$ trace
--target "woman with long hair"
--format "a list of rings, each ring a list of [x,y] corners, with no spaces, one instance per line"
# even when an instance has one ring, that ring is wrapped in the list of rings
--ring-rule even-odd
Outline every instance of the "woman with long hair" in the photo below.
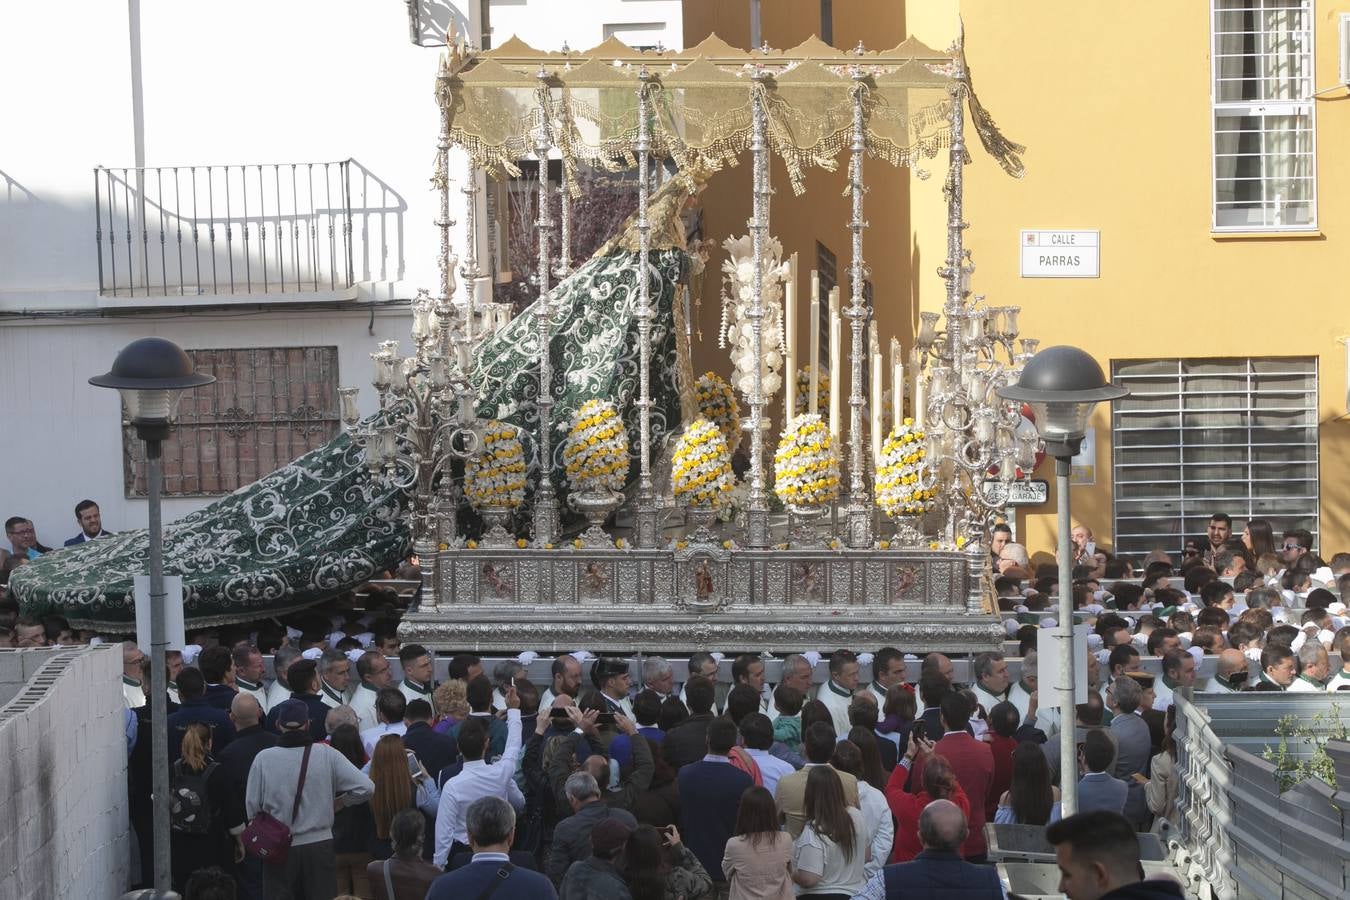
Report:
[[[806,822],[800,835],[794,843],[794,882],[804,889],[798,896],[829,900],[845,900],[859,893],[866,885],[864,866],[870,855],[866,823],[862,811],[846,804],[841,778],[833,768],[824,765],[811,768],[808,773],[804,802]]]
[[[374,821],[374,842],[371,855],[377,860],[388,858],[392,853],[389,828],[394,818],[401,810],[412,808],[420,809],[430,825],[439,804],[439,792],[434,782],[412,753],[406,750],[399,735],[386,734],[377,742],[370,764],[369,776],[374,784],[374,792],[369,804]]]
[[[693,853],[683,844],[676,826],[672,824],[661,831],[650,825],[639,825],[629,837],[625,847],[623,871],[633,900],[702,900],[713,895],[713,883],[710,876]]]
[[[1173,735],[1175,724],[1175,706],[1169,706],[1166,711],[1161,752],[1154,756],[1151,761],[1149,782],[1144,786],[1146,800],[1149,810],[1155,817],[1152,829],[1156,834],[1178,824],[1177,795],[1179,784],[1179,775],[1176,768],[1176,747]]]
[[[367,866],[373,860],[371,846],[374,824],[369,803],[358,803],[335,811],[332,829],[336,862],[337,888],[339,894],[348,894],[363,898],[370,898],[375,895],[367,877]],[[367,759],[357,726],[350,724],[341,724],[330,735],[329,744],[357,768],[364,768]]]
[[[182,891],[188,878],[195,870],[214,866],[229,871],[243,857],[242,844],[229,836],[230,828],[244,824],[240,821],[226,821],[230,817],[236,818],[243,805],[231,802],[228,773],[211,757],[212,742],[210,728],[201,722],[187,725],[182,741],[180,758],[172,764],[170,778],[172,882],[174,890]]]
[[[822,722],[829,725],[833,728],[833,716],[828,707],[821,701],[812,699],[805,702],[802,707],[800,715],[801,725],[801,734],[805,735],[810,726],[816,722]]]
[[[1061,811],[1058,788],[1053,786],[1048,762],[1040,745],[1033,742],[1023,742],[1014,750],[1012,758],[1012,778],[1009,790],[1002,793],[994,818],[995,824],[1047,825],[1060,819]]]
[[[911,737],[906,754],[893,772],[885,792],[891,811],[896,820],[895,839],[890,862],[906,862],[914,859],[922,849],[918,831],[918,821],[923,809],[934,799],[947,799],[954,803],[969,817],[969,800],[959,784],[947,758],[932,753],[932,743],[924,740],[919,747]],[[925,754],[921,790],[911,793],[908,783],[912,761],[919,752]]]
[[[880,793],[884,792],[889,774],[884,770],[879,747],[879,740],[873,730],[862,726],[854,726],[848,734],[846,739],[858,748],[860,755],[861,773],[854,773],[860,780],[864,780]]]
[[[902,748],[908,744],[908,736],[917,715],[917,702],[913,692],[908,685],[893,685],[887,692],[884,705],[881,711],[882,718],[875,729],[879,734],[891,736],[898,748]]]
[[[1262,519],[1252,519],[1247,522],[1241,537],[1242,542],[1254,560],[1265,554],[1278,555],[1273,535],[1273,530],[1268,520]]]
[[[749,787],[742,793],[739,804],[734,836],[727,841],[722,864],[723,872],[729,886],[729,900],[792,900],[794,893],[792,877],[793,842],[789,834],[781,829],[778,810],[773,795],[764,787]]]
[[[862,732],[857,739],[871,738],[871,748],[876,775],[880,777],[880,764],[876,759],[875,739],[867,729],[855,728],[850,734],[850,739],[838,743],[830,764],[837,770],[851,774],[857,779],[860,805],[867,827],[866,838],[870,848],[869,858],[864,867],[865,878],[869,879],[883,867],[893,845],[894,835],[894,824],[883,790],[875,787],[865,775],[867,766],[864,754],[854,740],[853,732]]]

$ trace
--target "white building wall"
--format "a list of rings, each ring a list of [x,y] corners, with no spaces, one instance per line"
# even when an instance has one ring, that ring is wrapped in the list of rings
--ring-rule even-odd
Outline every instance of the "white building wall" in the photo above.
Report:
[[[119,645],[73,651],[0,650],[0,681],[22,676],[27,682],[16,697],[0,711],[0,796],[5,797],[5,815],[0,816],[0,900],[111,900],[122,895],[129,883],[129,829],[126,772],[127,759]],[[44,684],[32,681],[38,671],[52,679]]]
[[[560,0],[492,0],[490,15],[491,44],[497,47],[514,34],[536,49],[550,51],[560,49],[565,42],[573,50],[584,50],[599,44],[613,35],[631,46],[642,47],[660,45],[667,49],[683,49],[682,0],[587,0],[583,3]]]

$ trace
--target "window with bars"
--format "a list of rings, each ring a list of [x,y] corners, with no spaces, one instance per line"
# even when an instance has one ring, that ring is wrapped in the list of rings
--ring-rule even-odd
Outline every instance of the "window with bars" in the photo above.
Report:
[[[216,383],[184,393],[178,411],[178,423],[162,446],[163,492],[166,496],[209,496],[229,493],[256,480],[329,441],[339,430],[337,347],[290,347],[198,350],[187,350],[198,371],[216,376]],[[144,445],[128,426],[123,435],[126,496],[145,496]]]
[[[1317,360],[1314,356],[1285,358],[1113,360],[1113,379],[1132,393],[1113,404],[1114,525],[1116,552],[1138,556],[1156,548],[1178,556],[1187,537],[1202,537],[1211,515],[1220,511],[1232,516],[1237,534],[1249,518],[1267,519],[1277,535],[1291,527],[1318,531],[1318,469]]]
[[[1313,95],[1313,32],[1312,0],[1212,0],[1213,226],[1216,231],[1287,230],[1314,228],[1316,224],[1316,182]]]

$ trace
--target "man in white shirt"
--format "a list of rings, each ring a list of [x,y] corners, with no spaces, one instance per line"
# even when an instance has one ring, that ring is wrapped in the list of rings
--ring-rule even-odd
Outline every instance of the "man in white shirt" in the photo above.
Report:
[[[300,652],[292,646],[281,646],[274,652],[274,670],[275,680],[268,686],[266,698],[266,707],[269,711],[289,699],[292,693],[287,678],[287,671],[292,664],[301,658]]]
[[[235,687],[238,693],[248,693],[256,699],[265,713],[266,709],[267,692],[264,681],[265,668],[261,653],[251,644],[241,642],[233,648],[232,653],[235,669]]]
[[[358,716],[360,730],[370,729],[379,724],[376,708],[377,693],[381,690],[393,686],[392,669],[386,657],[380,651],[370,650],[357,659],[356,666],[359,682],[354,690],[349,704]]]
[[[1206,683],[1203,692],[1216,694],[1239,693],[1246,682],[1249,669],[1248,661],[1241,650],[1229,648],[1222,651],[1218,656],[1216,675]]]
[[[1164,711],[1173,704],[1174,692],[1178,689],[1193,688],[1196,677],[1196,663],[1194,657],[1186,650],[1177,649],[1167,653],[1162,659],[1162,676],[1155,684],[1155,695],[1153,710]]]
[[[1031,696],[1037,692],[1038,682],[1038,655],[1034,649],[1029,649],[1023,658],[1020,679],[1009,688],[1007,699],[1017,707],[1021,721],[1027,722],[1031,709]],[[1057,732],[1057,719],[1055,727]],[[1053,709],[1058,712],[1057,708]]]
[[[878,710],[884,713],[887,694],[892,687],[905,684],[907,680],[907,668],[902,651],[892,647],[885,647],[876,652],[872,663],[873,679],[867,689],[876,697]]]
[[[955,689],[954,674],[954,667],[949,657],[939,652],[931,652],[924,657],[921,664],[920,675],[920,682],[925,674],[938,673],[951,686]],[[925,709],[925,704],[920,693],[916,690],[916,715],[922,715]],[[1021,546],[1019,545],[1009,544],[1008,546]]]
[[[1340,655],[1342,667],[1327,683],[1327,692],[1338,692],[1342,686],[1350,691],[1350,625],[1337,631],[1333,639],[1333,646]]]
[[[791,687],[801,692],[803,699],[810,697],[810,692],[813,668],[812,664],[802,654],[789,654],[783,662],[779,685]],[[779,713],[775,704],[771,702],[767,714],[772,721],[778,718]]]
[[[398,687],[406,700],[421,699],[432,702],[434,671],[432,657],[422,645],[410,644],[402,647],[398,653],[405,677]]]
[[[691,655],[687,662],[687,668],[690,679],[698,675],[705,678],[718,687],[719,662],[711,653],[700,651]],[[684,686],[682,685],[679,698],[687,707],[689,706]],[[713,708],[714,715],[720,713],[721,704],[715,701]]]
[[[515,689],[511,686],[506,693],[507,719],[507,742],[501,758],[494,764],[484,762],[490,739],[487,723],[481,718],[470,717],[460,724],[457,740],[464,762],[461,772],[447,781],[442,790],[436,819],[434,864],[442,869],[456,849],[469,849],[469,838],[465,822],[467,810],[474,801],[487,796],[493,796],[508,800],[518,813],[524,809],[525,799],[513,778],[521,747],[521,731],[520,702]]]
[[[135,709],[146,705],[147,701],[141,678],[143,663],[145,658],[135,641],[125,641],[122,646],[124,671],[122,677],[122,685],[125,706],[129,709]]]
[[[753,689],[759,697],[760,711],[764,712],[769,708],[771,701],[771,692],[767,687],[765,675],[765,666],[763,660],[753,654],[742,654],[733,659],[732,670],[732,688],[743,683]]]
[[[554,699],[560,695],[567,695],[575,700],[579,695],[582,676],[581,666],[573,656],[564,654],[554,659],[551,668],[551,687],[545,691],[540,700],[540,710],[552,709]]]
[[[1300,669],[1299,674],[1287,689],[1291,692],[1325,692],[1330,668],[1329,657],[1326,649],[1319,640],[1313,639],[1305,642],[1297,652]]]
[[[378,724],[361,732],[360,737],[368,757],[373,757],[375,746],[384,735],[391,734],[402,736],[406,733],[405,715],[407,702],[400,691],[391,688],[387,688],[378,692],[376,702]]]
[[[324,705],[333,708],[344,705],[346,701],[346,695],[350,682],[350,672],[351,662],[342,651],[331,649],[324,651],[319,661],[320,683],[320,696]]]
[[[785,761],[771,755],[770,750],[774,739],[772,723],[765,714],[751,713],[741,719],[739,729],[745,751],[755,762],[759,768],[763,785],[771,794],[775,794],[779,779],[795,771],[794,767]]]
[[[983,652],[974,657],[972,663],[972,689],[979,703],[987,714],[1000,702],[1007,699],[1010,682],[1007,663],[1002,653],[994,652]]]
[[[848,716],[848,707],[854,691],[857,689],[860,669],[856,656],[852,651],[840,649],[834,652],[829,659],[829,678],[818,690],[816,696],[830,711],[836,734],[845,736],[851,728]]]

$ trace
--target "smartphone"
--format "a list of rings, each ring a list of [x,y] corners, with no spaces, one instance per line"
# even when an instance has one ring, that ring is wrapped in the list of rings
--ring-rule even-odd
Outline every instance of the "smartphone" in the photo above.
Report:
[[[926,739],[925,731],[926,733],[925,723],[921,721],[917,721],[912,725],[911,735],[916,745],[921,741]]]
[[[422,768],[418,759],[415,753],[411,751],[406,751],[407,762],[410,776],[415,778],[421,773]]]
[[[596,720],[597,724],[604,725],[612,725],[616,724],[616,719],[615,714],[608,712],[603,713],[599,713]]]
[[[1085,553],[1087,557],[1093,557],[1095,554],[1095,540],[1088,540],[1085,544]]]
[[[569,720],[570,716],[566,707],[554,707],[550,709],[549,715],[550,719],[557,720]]]

